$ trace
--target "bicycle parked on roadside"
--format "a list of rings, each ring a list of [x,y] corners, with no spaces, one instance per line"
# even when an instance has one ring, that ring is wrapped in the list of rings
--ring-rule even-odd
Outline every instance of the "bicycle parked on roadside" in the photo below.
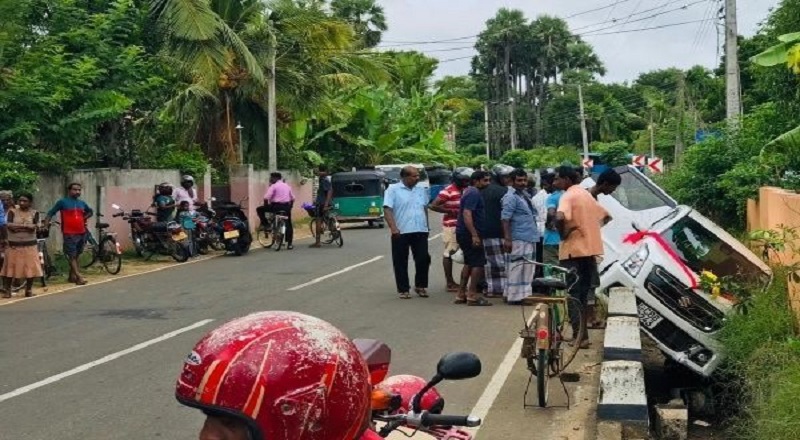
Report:
[[[550,378],[558,376],[567,397],[567,404],[569,408],[569,397],[562,374],[575,358],[580,347],[580,337],[586,330],[586,325],[581,304],[578,300],[568,295],[567,291],[577,281],[577,277],[572,270],[563,267],[543,264],[528,258],[522,257],[511,261],[512,263],[537,265],[543,268],[544,277],[534,279],[532,284],[534,291],[541,294],[523,299],[523,306],[527,305],[535,307],[530,317],[526,316],[524,308],[523,313],[524,328],[518,333],[523,340],[521,355],[525,360],[530,374],[523,398],[523,405],[527,407],[527,397],[533,377],[537,378],[537,389],[538,405],[545,408],[548,404],[549,392],[548,387]],[[572,338],[565,337],[566,328],[570,326],[570,313],[578,318],[578,328],[572,328]]]
[[[81,267],[85,269],[100,261],[104,269],[111,275],[115,275],[120,272],[122,265],[122,254],[119,243],[116,238],[116,233],[105,231],[111,226],[107,223],[103,223],[99,222],[95,225],[98,230],[99,240],[96,239],[91,232],[87,230],[86,239],[86,246],[84,251],[79,257],[79,263]],[[103,214],[98,214],[99,219],[103,217]],[[114,216],[121,216],[121,214],[115,214]]]
[[[335,243],[339,247],[343,247],[343,239],[340,225],[337,217],[339,213],[334,209],[330,209],[323,212],[323,218],[321,224],[322,228],[321,233],[321,243],[326,244],[331,244]],[[314,205],[303,204],[304,208],[312,219],[310,226],[312,237],[316,237],[317,228],[316,213],[316,209]]]

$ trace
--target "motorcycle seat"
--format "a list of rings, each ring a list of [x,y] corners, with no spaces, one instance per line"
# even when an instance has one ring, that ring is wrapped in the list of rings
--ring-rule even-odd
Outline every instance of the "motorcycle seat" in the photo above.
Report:
[[[545,289],[566,290],[568,286],[567,286],[566,282],[558,278],[550,277],[546,277],[542,278],[537,278],[533,280],[532,285],[533,289]]]

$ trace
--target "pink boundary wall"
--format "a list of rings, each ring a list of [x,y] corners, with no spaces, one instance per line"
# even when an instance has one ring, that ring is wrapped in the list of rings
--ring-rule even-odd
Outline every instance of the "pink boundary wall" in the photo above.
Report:
[[[131,245],[129,225],[121,218],[113,218],[112,214],[116,211],[110,205],[117,204],[127,211],[134,209],[146,210],[151,204],[154,186],[162,182],[169,182],[175,185],[179,185],[180,175],[179,170],[158,170],[140,169],[128,170],[108,168],[104,169],[75,170],[63,176],[41,174],[38,179],[34,205],[39,211],[46,212],[59,199],[65,195],[65,186],[71,182],[81,183],[83,187],[82,199],[86,201],[95,212],[104,214],[103,222],[110,224],[109,231],[116,233],[122,247],[128,249]],[[230,172],[230,188],[232,201],[236,202],[247,197],[245,204],[251,228],[255,228],[258,223],[256,208],[262,204],[262,198],[269,180],[269,171],[253,170],[252,165],[233,166]],[[298,172],[282,171],[284,178],[292,187],[297,201],[293,213],[293,220],[302,219],[308,215],[302,208],[302,203],[312,200],[312,179],[303,178]],[[208,200],[211,196],[211,183],[210,174],[206,173],[203,177],[195,176],[199,200]],[[60,231],[54,228],[48,244],[53,251],[60,251],[62,242]],[[91,227],[98,222],[96,218],[89,222]],[[93,229],[95,236],[98,232]]]

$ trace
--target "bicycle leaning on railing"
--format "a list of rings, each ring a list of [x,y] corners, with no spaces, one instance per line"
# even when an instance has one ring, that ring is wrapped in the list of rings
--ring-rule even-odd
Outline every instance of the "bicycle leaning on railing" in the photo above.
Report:
[[[577,282],[577,277],[572,269],[540,263],[525,257],[510,260],[512,263],[537,265],[543,267],[544,277],[534,279],[532,285],[535,292],[545,294],[535,295],[524,299],[521,303],[535,307],[531,317],[527,317],[523,306],[522,310],[524,327],[519,333],[523,341],[521,355],[525,360],[530,374],[523,398],[523,405],[527,408],[527,397],[533,377],[537,377],[537,393],[539,407],[546,407],[549,399],[548,383],[551,377],[558,376],[567,398],[567,405],[569,409],[569,397],[562,374],[577,355],[586,327],[582,306],[578,300],[568,295],[567,291]],[[565,337],[564,333],[570,325],[570,315],[578,322],[578,328],[572,328],[572,338]]]

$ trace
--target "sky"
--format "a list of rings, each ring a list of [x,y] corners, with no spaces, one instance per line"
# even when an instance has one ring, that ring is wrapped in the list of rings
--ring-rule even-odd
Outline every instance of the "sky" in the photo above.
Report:
[[[641,72],[670,67],[688,68],[698,64],[711,68],[719,65],[717,20],[713,20],[720,7],[720,0],[433,0],[378,0],[385,10],[389,28],[380,46],[388,49],[421,51],[441,61],[436,76],[468,74],[476,35],[485,29],[485,22],[503,7],[522,10],[530,21],[542,13],[567,18],[570,28],[591,44],[607,68],[607,75],[600,80],[606,82],[633,81]],[[750,36],[757,32],[761,23],[781,0],[738,0],[738,28],[741,35]],[[639,30],[691,21],[700,22],[646,31]],[[459,39],[455,41],[440,42],[447,39]],[[723,39],[720,26],[719,38]],[[582,13],[600,8],[594,12]]]

